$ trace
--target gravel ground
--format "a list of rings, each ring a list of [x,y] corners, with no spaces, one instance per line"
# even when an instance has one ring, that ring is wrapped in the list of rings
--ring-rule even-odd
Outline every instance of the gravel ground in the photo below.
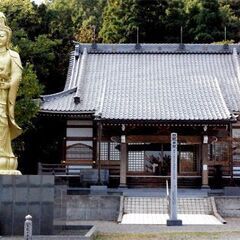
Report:
[[[164,225],[125,225],[118,224],[114,222],[102,221],[85,221],[69,222],[69,224],[76,225],[80,224],[83,225],[95,225],[97,231],[100,232],[100,236],[96,239],[103,240],[126,240],[146,240],[176,240],[174,239],[182,240],[197,240],[195,239],[204,240],[240,240],[240,218],[226,218],[228,224],[222,225],[196,225],[176,227],[168,227]],[[0,240],[18,240],[23,239],[23,237],[0,237]],[[45,236],[47,237],[41,238],[47,240],[52,238],[49,236]],[[32,239],[39,239],[38,236]],[[68,239],[67,235],[65,239]]]

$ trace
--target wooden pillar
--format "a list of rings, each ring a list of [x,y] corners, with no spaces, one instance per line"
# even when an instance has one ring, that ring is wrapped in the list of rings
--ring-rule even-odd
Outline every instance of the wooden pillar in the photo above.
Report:
[[[232,145],[233,137],[233,133],[232,124],[229,124],[228,130],[229,132],[229,137],[232,139],[229,143],[228,141],[229,145],[229,161],[230,177],[230,186],[235,186],[233,175],[233,148],[232,150],[233,143]]]
[[[208,145],[207,143],[203,143],[202,146],[202,188],[209,188],[208,177]]]
[[[98,148],[98,125],[99,124],[95,123],[93,125],[93,168],[97,168],[98,160],[99,149]]]
[[[120,155],[120,183],[119,187],[127,187],[127,161],[128,157],[127,150],[126,136],[124,135],[122,135],[121,138]]]
[[[100,186],[102,184],[101,175],[101,149],[102,133],[102,125],[100,121],[98,124],[98,152],[97,150],[98,156],[97,155],[98,159],[98,164],[97,162],[98,170],[98,181],[97,181]]]
[[[64,164],[65,164],[67,159],[66,158],[67,150],[66,152],[67,148],[67,144],[66,137],[64,137],[62,143],[62,152],[61,163]]]

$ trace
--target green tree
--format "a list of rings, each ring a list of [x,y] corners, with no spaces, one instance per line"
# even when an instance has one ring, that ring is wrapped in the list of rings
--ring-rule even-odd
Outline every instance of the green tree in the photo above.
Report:
[[[32,123],[32,118],[36,116],[39,109],[39,104],[37,101],[32,99],[38,99],[40,94],[43,92],[43,86],[39,83],[35,72],[33,69],[33,65],[27,63],[23,71],[23,78],[20,84],[15,110],[16,120],[20,126],[24,129],[25,132],[30,128],[33,126]]]
[[[96,30],[96,26],[94,25],[94,21],[95,22],[93,17],[91,17],[88,19],[83,21],[82,25],[75,36],[76,40],[82,43],[90,43],[96,41],[94,42],[98,42],[98,38]]]
[[[138,16],[137,0],[109,0],[103,14],[103,22],[102,27],[99,34],[103,41],[102,42],[113,43],[136,42],[136,29],[138,26],[137,16]]]
[[[76,0],[54,0],[50,2],[49,2],[47,6],[48,11],[47,12],[47,13],[50,17],[50,21],[48,22],[49,26],[49,33],[54,39],[58,39],[71,40],[74,34],[74,17],[79,18],[75,16],[74,8],[75,9],[79,9],[79,5],[78,7]],[[73,6],[76,2],[75,8]]]
[[[224,32],[224,19],[221,13],[220,9],[220,5],[218,0],[212,0],[210,1],[206,0],[186,0],[185,3],[185,9],[187,21],[186,22],[186,31],[188,34],[188,41],[191,42],[212,43],[211,42],[223,40]]]
[[[180,42],[180,31],[181,27],[184,27],[186,19],[186,16],[184,10],[184,3],[183,1],[175,0],[169,0],[168,3],[168,5],[165,11],[165,15],[163,21],[165,31],[164,32],[164,42],[168,42],[169,43],[173,42],[175,43]]]
[[[86,0],[53,0],[48,3],[48,10],[52,17],[50,24],[50,34],[55,38],[67,38],[76,40],[74,38],[82,27],[85,27],[90,24],[95,25],[97,30],[101,24],[102,18],[102,13],[105,6],[108,0],[90,0],[92,1]]]
[[[231,40],[237,42],[239,42],[240,40],[240,27],[239,29],[240,23],[240,14],[239,1],[231,0],[221,0],[220,3],[220,10],[224,20],[225,25],[227,29],[227,40]]]
[[[76,26],[76,28],[75,33],[76,31],[75,38],[76,40],[82,42],[87,42],[89,43],[94,41],[97,42],[101,41],[101,39],[98,34],[100,29],[102,25],[103,17],[103,11],[108,1],[104,0],[93,0],[91,1],[83,0],[81,1],[82,5],[81,7],[82,9],[82,19],[81,26]]]
[[[166,38],[164,22],[165,22],[166,11],[168,7],[168,1],[166,0],[151,0],[147,1],[143,0],[139,0],[138,3],[138,14],[137,18],[139,23],[140,41],[141,42],[159,43],[164,42],[165,37]]]

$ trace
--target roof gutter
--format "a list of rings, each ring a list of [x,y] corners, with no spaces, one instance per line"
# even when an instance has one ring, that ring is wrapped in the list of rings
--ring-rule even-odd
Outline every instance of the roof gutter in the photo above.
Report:
[[[75,95],[74,98],[74,102],[75,104],[79,104],[81,100],[80,97],[81,93],[80,95],[81,87],[84,85],[82,84],[84,75],[87,58],[87,48],[84,48],[83,53],[81,60],[81,64],[80,64],[78,59],[77,73],[75,79],[75,85],[78,81],[77,88],[77,90]],[[79,74],[78,72],[79,64],[80,65]]]

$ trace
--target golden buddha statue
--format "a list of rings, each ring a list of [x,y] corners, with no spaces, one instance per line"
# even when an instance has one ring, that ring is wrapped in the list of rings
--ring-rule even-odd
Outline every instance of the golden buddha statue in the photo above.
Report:
[[[0,174],[6,174],[17,175],[22,174],[17,170],[17,159],[13,153],[11,144],[11,140],[12,140],[21,134],[22,130],[16,123],[14,117],[14,111],[17,92],[20,81],[22,77],[22,67],[20,58],[18,53],[14,51],[9,49],[12,33],[11,29],[7,26],[6,22],[6,18],[4,14],[0,12]]]

